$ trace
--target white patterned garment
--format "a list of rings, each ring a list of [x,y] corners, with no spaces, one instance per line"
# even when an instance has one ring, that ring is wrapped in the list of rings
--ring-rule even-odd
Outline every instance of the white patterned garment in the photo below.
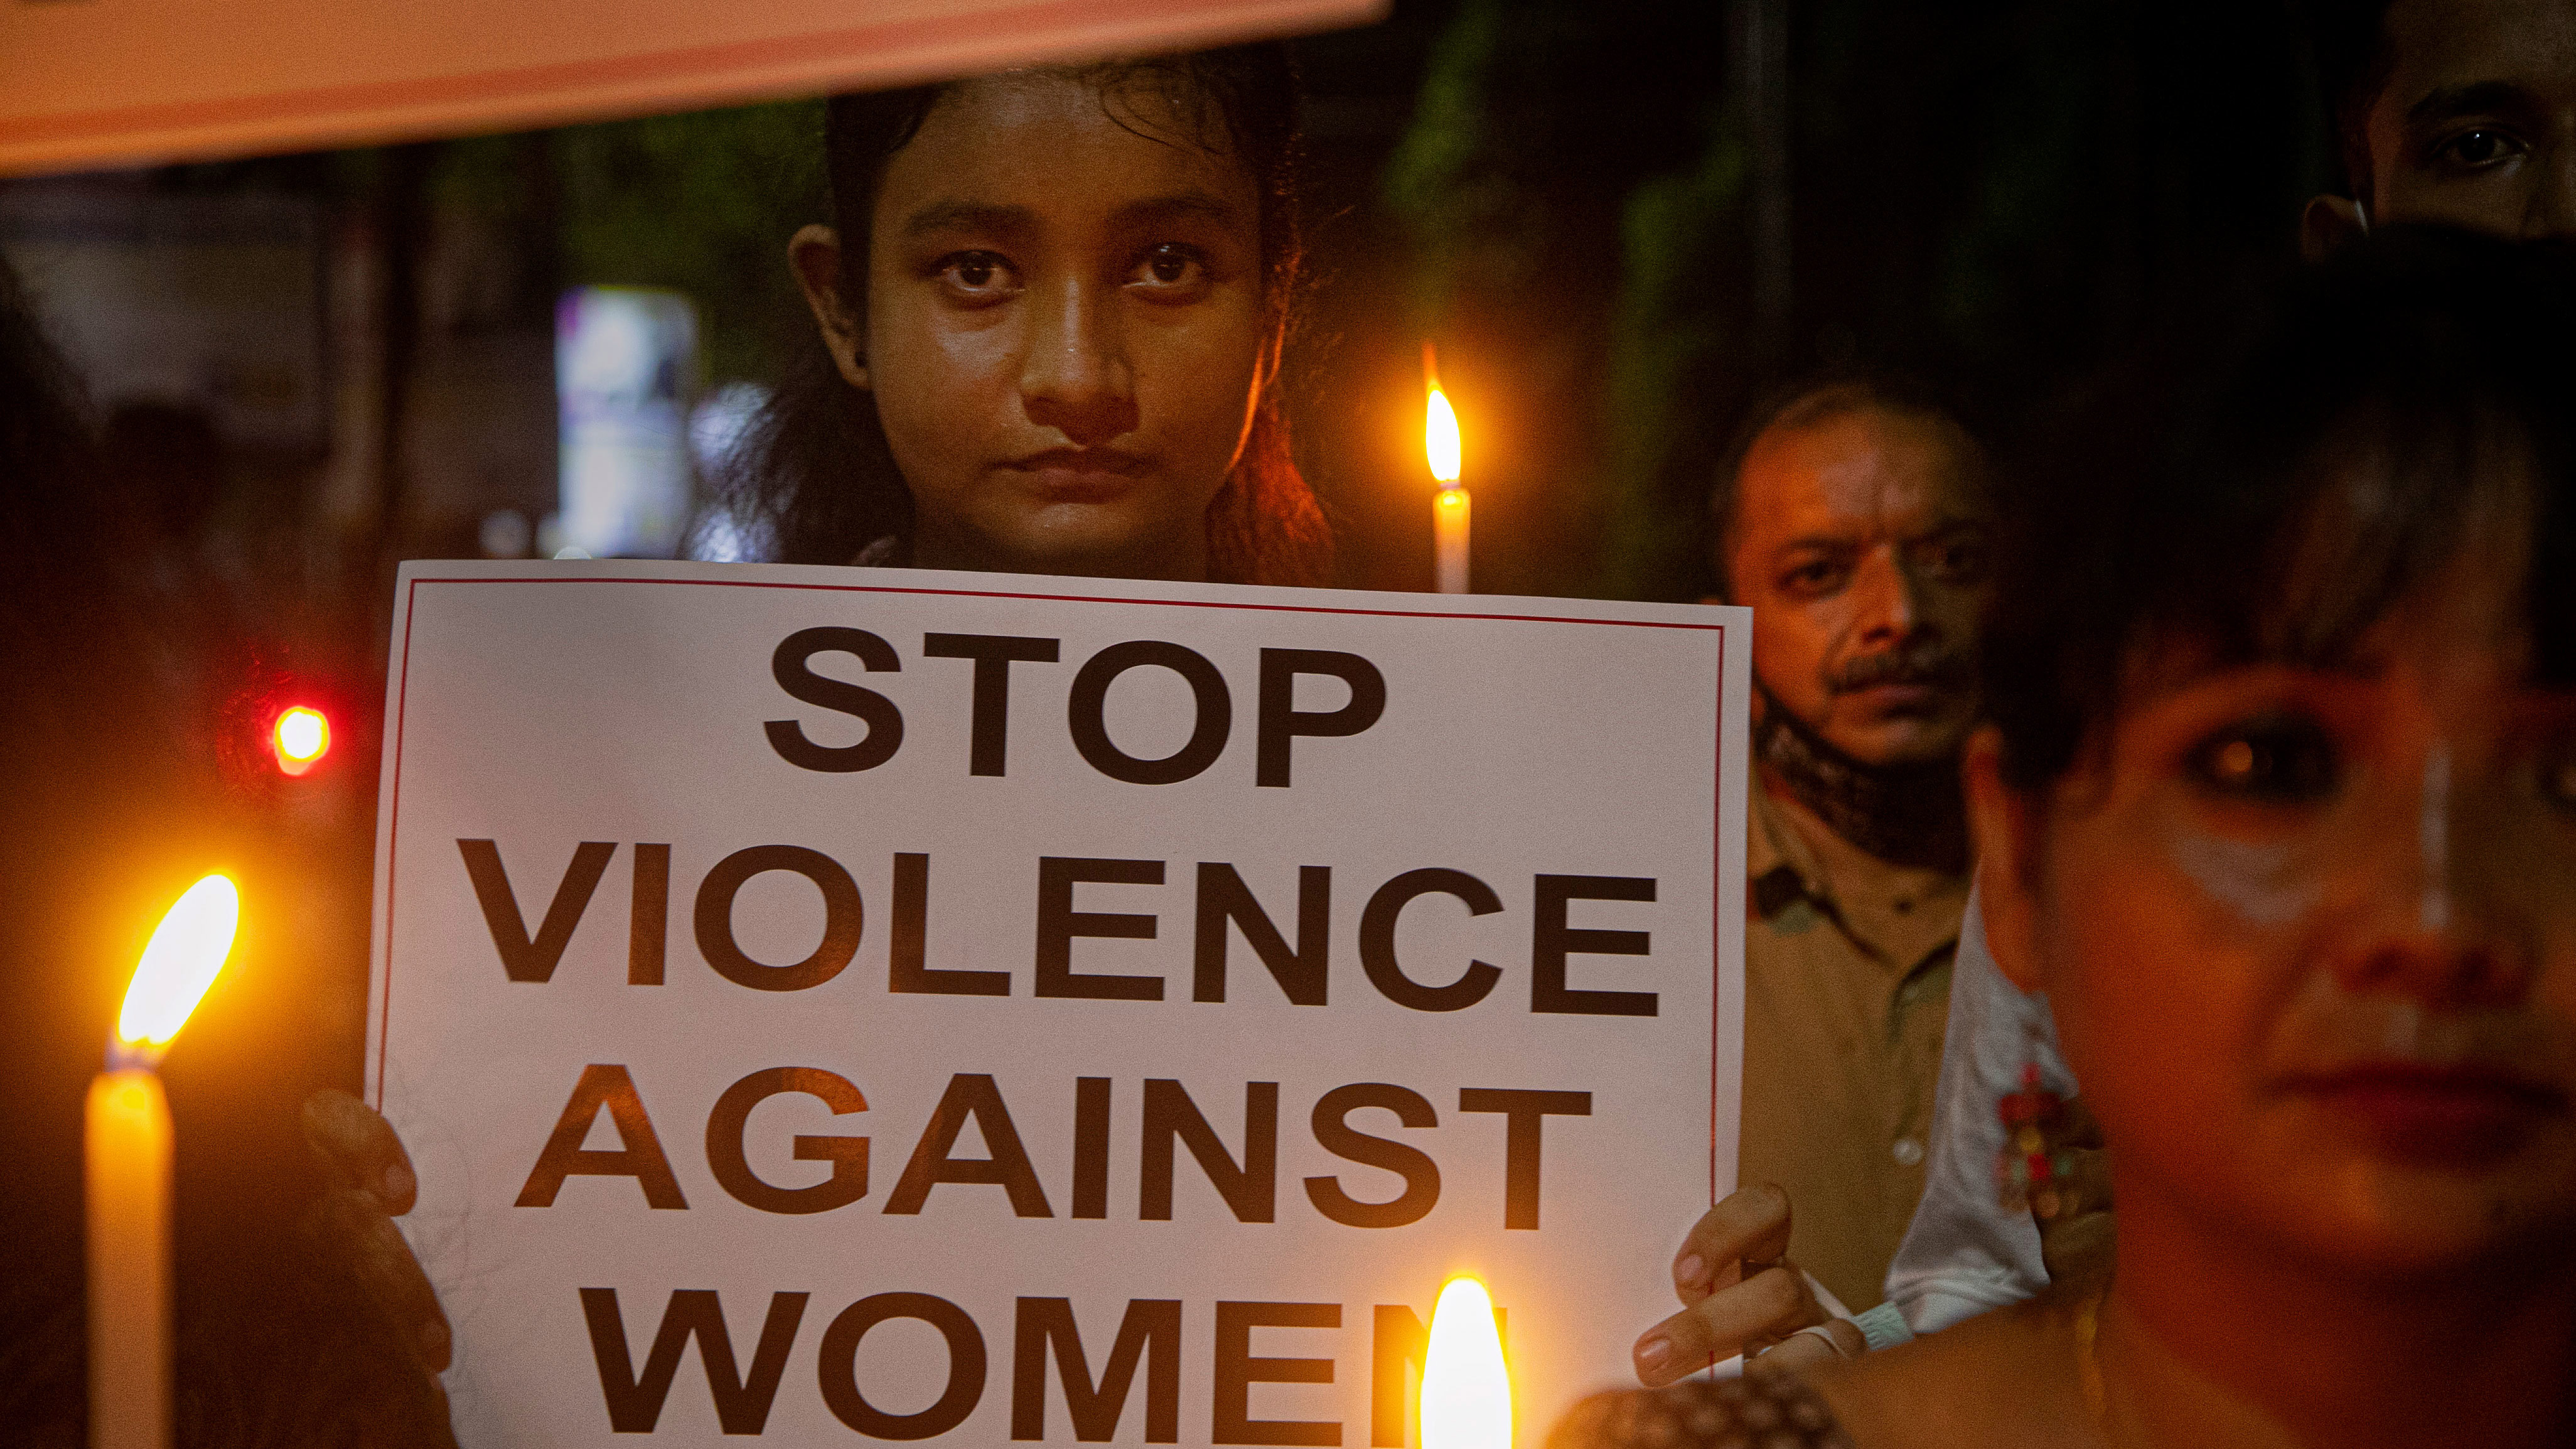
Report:
[[[2071,1099],[2078,1087],[2058,1048],[2053,1016],[2044,994],[2024,993],[2001,974],[1985,941],[1981,902],[1972,888],[1955,957],[1946,1037],[1935,1099],[1924,1194],[1888,1273],[1885,1290],[1916,1334],[1938,1331],[1989,1309],[2033,1297],[2049,1283],[2036,1224],[2027,1212],[2005,1212],[2000,1205],[1994,1167],[2006,1137],[1995,1107],[2001,1097],[2019,1089],[2024,1065],[2036,1059],[2044,1087]]]

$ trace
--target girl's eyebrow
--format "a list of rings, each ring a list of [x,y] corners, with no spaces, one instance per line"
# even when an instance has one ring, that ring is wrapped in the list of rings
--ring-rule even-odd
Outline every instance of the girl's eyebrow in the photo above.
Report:
[[[1160,197],[1140,199],[1120,207],[1114,215],[1115,222],[1129,226],[1191,219],[1229,226],[1240,220],[1239,208],[1212,193],[1196,188]]]
[[[903,235],[914,238],[943,232],[968,231],[1009,234],[1024,233],[1036,229],[1036,217],[1027,207],[951,200],[931,203],[913,212],[904,222],[901,229]]]

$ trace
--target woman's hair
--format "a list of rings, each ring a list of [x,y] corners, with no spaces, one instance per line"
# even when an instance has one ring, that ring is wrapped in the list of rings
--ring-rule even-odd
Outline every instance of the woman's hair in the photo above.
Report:
[[[1320,583],[1330,567],[1331,541],[1320,507],[1293,462],[1280,398],[1279,361],[1302,266],[1297,204],[1298,80],[1285,46],[1264,44],[1155,59],[1113,62],[1051,71],[1093,89],[1107,115],[1132,129],[1141,125],[1122,103],[1142,91],[1164,103],[1205,149],[1230,153],[1248,169],[1260,190],[1259,245],[1265,313],[1256,407],[1242,453],[1207,511],[1210,572],[1218,581],[1300,585]],[[734,466],[716,481],[718,496],[764,557],[802,563],[844,563],[882,537],[896,540],[896,561],[908,560],[913,530],[912,498],[890,452],[873,398],[848,385],[819,344],[792,372],[751,430]],[[827,106],[826,145],[831,214],[841,241],[840,298],[855,323],[864,324],[872,213],[887,164],[912,140],[937,104],[964,82],[836,97]]]
[[[1985,700],[2004,737],[2006,779],[2029,790],[2061,778],[2118,713],[2135,664],[2168,645],[2204,649],[2218,662],[2341,663],[2389,609],[2459,558],[2483,521],[2528,532],[2522,580],[2538,682],[2576,685],[2576,355],[2576,250],[2426,228],[2393,228],[2280,289],[2248,325],[2189,329],[2094,386],[2039,465],[2018,473],[1984,648]]]

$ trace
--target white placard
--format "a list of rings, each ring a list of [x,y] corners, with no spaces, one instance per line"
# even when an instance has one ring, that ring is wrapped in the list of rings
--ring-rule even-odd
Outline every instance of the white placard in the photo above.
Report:
[[[393,638],[380,832],[369,1090],[408,1142],[423,1186],[405,1226],[456,1327],[455,1422],[467,1446],[716,1442],[727,1433],[793,1443],[1406,1443],[1414,1330],[1450,1273],[1484,1277],[1504,1311],[1525,1444],[1583,1391],[1624,1380],[1633,1335],[1670,1310],[1667,1259],[1694,1214],[1733,1184],[1739,1067],[1748,616],[1731,608],[1213,587],[954,573],[622,562],[405,565]]]

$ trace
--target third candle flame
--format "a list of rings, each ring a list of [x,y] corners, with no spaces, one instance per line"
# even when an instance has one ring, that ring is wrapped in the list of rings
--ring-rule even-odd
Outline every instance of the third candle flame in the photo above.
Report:
[[[1420,1389],[1420,1449],[1511,1449],[1513,1426],[1511,1387],[1493,1305],[1482,1282],[1464,1275],[1450,1279],[1441,1290],[1428,1333]]]
[[[1426,456],[1431,474],[1443,485],[1454,485],[1461,477],[1461,444],[1457,420],[1453,409],[1443,391],[1435,384],[1429,389],[1425,425],[1425,444]]]

